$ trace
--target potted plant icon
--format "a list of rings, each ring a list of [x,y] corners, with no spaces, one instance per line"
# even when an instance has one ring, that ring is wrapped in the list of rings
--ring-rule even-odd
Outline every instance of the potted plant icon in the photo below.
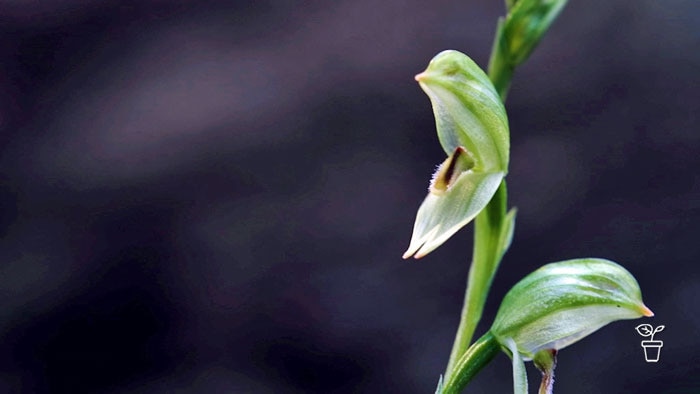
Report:
[[[650,324],[642,324],[636,327],[636,331],[643,337],[650,337],[650,340],[644,340],[640,343],[644,350],[646,362],[658,362],[660,355],[660,350],[663,345],[663,341],[654,341],[654,335],[659,332],[664,330],[665,326],[661,325],[654,329]]]

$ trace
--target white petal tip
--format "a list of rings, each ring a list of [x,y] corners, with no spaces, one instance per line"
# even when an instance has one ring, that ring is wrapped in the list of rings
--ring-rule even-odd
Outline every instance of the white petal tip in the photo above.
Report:
[[[418,259],[426,255],[423,251],[422,253],[422,246],[424,245],[419,245],[417,246],[411,246],[402,256],[403,259],[408,259],[412,257],[416,259]]]

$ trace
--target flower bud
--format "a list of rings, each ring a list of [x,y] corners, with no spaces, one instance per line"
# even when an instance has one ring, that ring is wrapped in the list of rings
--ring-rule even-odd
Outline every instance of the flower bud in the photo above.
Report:
[[[514,341],[520,354],[526,359],[533,359],[538,352],[545,350],[559,350],[579,340],[613,321],[654,315],[643,303],[638,284],[632,275],[620,265],[606,260],[589,258],[572,260],[545,265],[518,282],[506,295],[490,330],[500,343],[506,345],[510,338]]]
[[[419,209],[415,223],[411,243],[403,258],[413,256],[422,257],[439,246],[478,214],[488,203],[496,191],[507,171],[509,156],[509,136],[507,116],[502,101],[488,77],[469,57],[457,51],[449,50],[440,53],[431,61],[427,69],[415,77],[430,99],[436,120],[438,138],[448,157],[437,170],[431,183],[430,192]]]
[[[506,18],[503,28],[503,32],[499,39],[504,40],[501,44],[506,48],[510,64],[513,66],[519,65],[527,59],[539,42],[544,34],[561,11],[568,0],[519,0],[514,4],[510,4],[510,12]]]

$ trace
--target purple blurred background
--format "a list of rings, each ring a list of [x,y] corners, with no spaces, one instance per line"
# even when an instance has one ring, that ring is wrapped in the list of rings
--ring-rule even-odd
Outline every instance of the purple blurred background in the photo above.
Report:
[[[453,47],[486,65],[497,17],[503,13],[502,1],[233,1],[1,0],[0,13],[0,393],[432,393],[446,363],[459,314],[471,250],[471,229],[462,231],[440,249],[420,261],[401,260],[433,167],[443,160],[428,99],[412,79],[438,51]],[[695,0],[571,1],[529,62],[517,71],[508,102],[512,141],[510,204],[519,208],[515,240],[495,281],[478,334],[487,329],[504,293],[520,278],[544,263],[578,257],[608,257],[626,266],[639,280],[647,304],[657,315],[646,323],[666,325],[660,363],[645,364],[635,327],[641,320],[617,322],[561,352],[555,388],[558,393],[700,393],[700,177],[699,82],[700,4]],[[510,363],[502,354],[473,383],[473,392],[502,393],[512,390]],[[540,378],[529,364],[533,388]]]

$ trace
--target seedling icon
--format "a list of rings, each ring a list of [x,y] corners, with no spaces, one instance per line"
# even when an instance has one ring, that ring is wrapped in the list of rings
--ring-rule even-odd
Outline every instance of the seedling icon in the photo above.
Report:
[[[654,335],[659,332],[664,330],[665,326],[661,325],[654,329],[651,324],[641,324],[635,328],[640,335],[644,337],[650,337],[650,340],[644,340],[640,343],[644,350],[646,362],[658,362],[660,355],[660,350],[663,345],[663,341],[654,341]]]

